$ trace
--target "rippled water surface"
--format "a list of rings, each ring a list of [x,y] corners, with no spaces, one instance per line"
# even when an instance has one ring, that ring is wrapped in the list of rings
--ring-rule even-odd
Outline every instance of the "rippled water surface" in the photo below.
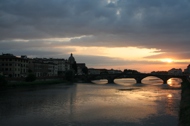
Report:
[[[87,84],[79,83],[69,86],[65,86],[64,84],[60,84],[43,87],[12,90],[0,92],[0,126],[70,126],[118,126],[169,126],[177,126],[178,122],[178,116],[180,97],[180,81],[177,79],[168,80],[168,85],[162,85],[162,81],[156,78],[149,77],[143,80],[143,84],[135,84],[135,80],[131,79],[125,79],[115,80],[115,84],[105,84],[106,80],[95,81],[96,84]]]

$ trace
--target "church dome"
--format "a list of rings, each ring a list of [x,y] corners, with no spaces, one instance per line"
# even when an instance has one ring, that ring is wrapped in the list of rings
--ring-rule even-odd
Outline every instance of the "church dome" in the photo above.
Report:
[[[75,61],[75,57],[74,59],[72,52],[68,60],[72,65]]]

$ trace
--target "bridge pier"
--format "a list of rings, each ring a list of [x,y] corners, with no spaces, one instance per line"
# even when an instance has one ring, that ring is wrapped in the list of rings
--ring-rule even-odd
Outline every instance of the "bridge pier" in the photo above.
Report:
[[[137,84],[138,83],[142,83],[141,80],[142,82],[142,78],[135,78]]]
[[[109,78],[108,81],[108,83],[114,83],[114,79],[113,78]]]
[[[167,79],[164,79],[163,82],[163,84],[167,84]]]

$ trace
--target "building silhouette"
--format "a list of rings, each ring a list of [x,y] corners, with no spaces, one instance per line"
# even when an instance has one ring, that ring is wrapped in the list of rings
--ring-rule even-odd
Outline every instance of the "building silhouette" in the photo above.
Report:
[[[29,58],[25,55],[18,57],[8,53],[9,54],[4,54],[0,55],[0,74],[1,74],[8,77],[15,78],[25,77],[28,75],[29,71],[33,73],[37,77],[59,76],[63,76],[68,70],[75,70],[76,74],[82,74],[82,70],[85,66],[85,63],[76,63],[75,58],[74,59],[72,52],[68,59],[58,58]]]
[[[25,56],[17,57],[12,54],[4,54],[0,55],[0,73],[1,73],[6,76],[9,77],[25,77],[27,75],[28,69],[28,60],[27,56]]]

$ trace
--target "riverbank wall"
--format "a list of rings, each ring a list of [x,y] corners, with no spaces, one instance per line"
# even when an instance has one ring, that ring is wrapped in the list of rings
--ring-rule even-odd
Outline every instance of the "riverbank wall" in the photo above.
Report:
[[[190,80],[185,81],[187,82],[182,82],[181,95],[180,109],[179,116],[179,125],[177,126],[190,126]]]
[[[46,77],[36,78],[36,80],[31,82],[27,82],[26,83],[25,78],[4,78],[6,79],[6,83],[1,83],[0,81],[0,91],[8,89],[18,88],[22,87],[20,88],[29,87],[34,87],[54,84],[64,83],[68,83],[68,81],[64,79],[65,78],[58,76],[54,76],[56,77]]]

